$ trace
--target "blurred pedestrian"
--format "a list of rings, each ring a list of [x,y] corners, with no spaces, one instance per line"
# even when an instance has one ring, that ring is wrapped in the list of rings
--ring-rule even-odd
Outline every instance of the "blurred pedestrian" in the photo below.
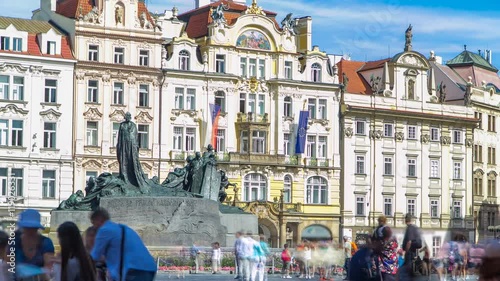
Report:
[[[268,258],[270,254],[269,246],[266,241],[266,237],[264,235],[260,235],[259,239],[260,241],[260,248],[262,249],[262,253],[260,257],[260,267],[258,267],[259,281],[263,281],[263,280],[267,281],[267,274],[266,265]]]
[[[382,277],[382,281],[395,281],[398,268],[398,255],[397,251],[399,246],[397,241],[393,234],[392,230],[389,226],[385,226],[381,229],[382,239],[381,249],[379,254],[381,263],[380,265],[380,269]]]
[[[195,274],[199,273],[200,265],[200,256],[201,252],[200,250],[195,243],[193,243],[190,251],[191,257],[195,265],[195,270],[194,272]]]
[[[484,253],[481,264],[479,270],[479,281],[500,281],[500,243],[497,241],[493,241],[486,244],[485,247]]]
[[[105,263],[105,259],[104,257],[99,261],[94,261],[94,264],[96,269],[97,281],[107,281],[111,279],[109,278],[108,277],[108,271]],[[89,254],[91,253],[95,243],[95,238],[97,233],[97,229],[95,227],[91,226],[85,231],[85,247]]]
[[[281,259],[283,264],[282,271],[282,278],[286,278],[289,279],[293,278],[290,275],[291,258],[291,254],[289,250],[288,244],[284,244],[284,248],[281,254]]]
[[[235,251],[236,269],[237,274],[235,278],[233,279],[242,279],[243,277],[243,266],[242,268],[243,262],[243,238],[244,238],[241,231],[238,231],[235,235],[236,240],[235,241],[234,247]]]
[[[7,233],[3,231],[0,231],[0,280],[5,281],[11,281],[15,280],[13,274],[8,270],[12,268],[9,264],[10,260],[8,256],[7,258],[8,252],[8,241],[9,237]]]
[[[212,253],[212,273],[215,274],[219,273],[220,267],[222,253],[221,255],[220,243],[216,242],[214,244],[213,242]]]
[[[344,257],[344,269],[346,272],[346,278],[343,280],[347,280],[349,275],[350,265],[351,260],[352,256],[352,246],[349,240],[349,238],[348,236],[344,236],[343,238],[344,244],[343,243]]]

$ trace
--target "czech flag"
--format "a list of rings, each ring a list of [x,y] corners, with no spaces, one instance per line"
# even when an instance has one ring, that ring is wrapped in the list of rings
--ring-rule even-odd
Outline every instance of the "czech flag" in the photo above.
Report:
[[[212,119],[212,134],[211,143],[214,148],[214,149],[216,152],[218,148],[217,145],[216,140],[218,128],[218,122],[221,112],[221,108],[219,105],[215,104],[210,104],[211,115]]]

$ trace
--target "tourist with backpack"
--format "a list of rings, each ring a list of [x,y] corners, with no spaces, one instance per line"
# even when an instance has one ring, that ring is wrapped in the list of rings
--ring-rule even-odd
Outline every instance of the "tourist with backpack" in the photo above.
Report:
[[[293,278],[290,275],[291,258],[291,254],[288,247],[288,244],[284,244],[284,249],[281,254],[281,259],[283,264],[282,273],[282,278],[286,278],[289,279]]]
[[[379,258],[374,248],[374,244],[371,243],[370,239],[367,239],[367,243],[360,248],[351,259],[350,263],[350,267],[356,270],[351,270],[348,274],[348,280],[353,281],[381,281],[380,265]]]
[[[402,246],[405,252],[405,261],[403,267],[404,269],[400,270],[400,280],[416,280],[418,276],[422,276],[421,271],[422,261],[417,254],[419,249],[422,248],[423,244],[420,231],[418,227],[412,223],[413,218],[411,214],[407,214],[405,217],[405,221],[407,225],[403,241]]]

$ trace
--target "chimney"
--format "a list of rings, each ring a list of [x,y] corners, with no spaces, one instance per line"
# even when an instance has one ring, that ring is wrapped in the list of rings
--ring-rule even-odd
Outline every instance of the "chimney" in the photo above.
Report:
[[[312,50],[312,18],[308,16],[298,19],[297,29],[298,31],[297,50],[300,52],[304,52]]]
[[[491,50],[487,50],[485,51],[486,55],[486,59],[491,65],[492,63],[492,52]]]
[[[41,0],[40,2],[40,6],[41,10],[48,11],[56,11],[56,4],[57,0]]]

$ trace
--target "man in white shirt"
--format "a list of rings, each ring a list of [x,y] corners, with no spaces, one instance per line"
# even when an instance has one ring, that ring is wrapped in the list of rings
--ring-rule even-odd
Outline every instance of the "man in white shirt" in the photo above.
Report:
[[[244,275],[243,276],[245,281],[251,281],[252,271],[251,269],[253,253],[253,240],[251,237],[252,233],[247,233],[247,234],[242,240],[242,270]]]
[[[237,276],[233,279],[239,279],[243,278],[243,269],[242,265],[243,259],[242,255],[243,249],[242,250],[243,244],[243,240],[244,238],[241,231],[238,231],[235,235],[236,240],[234,246],[235,250],[236,268]]]
[[[343,237],[344,245],[344,251],[345,261],[344,268],[346,271],[347,276],[349,276],[349,271],[350,263],[352,256],[351,252],[352,248],[351,244],[349,240],[349,237],[345,236]],[[347,280],[347,278],[343,280]]]

